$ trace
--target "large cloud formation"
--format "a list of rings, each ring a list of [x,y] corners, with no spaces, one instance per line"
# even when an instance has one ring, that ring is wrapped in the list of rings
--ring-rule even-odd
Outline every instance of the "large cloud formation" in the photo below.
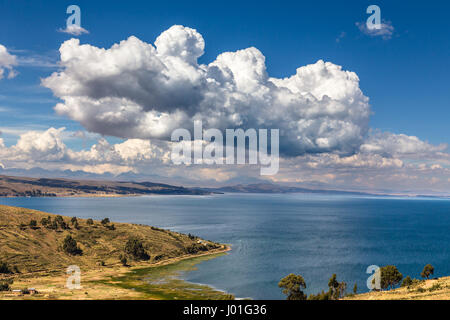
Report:
[[[0,44],[0,79],[4,78],[5,69],[9,70],[7,78],[13,78],[16,74],[16,73],[13,68],[17,63],[17,60],[15,56],[10,54],[5,46],[4,46]]]
[[[65,144],[66,140],[83,139],[84,134],[67,132],[64,128],[50,128],[44,131],[29,131],[21,134],[15,144],[8,147],[0,137],[0,169],[23,169],[42,168],[56,172],[63,170],[79,171],[98,174],[110,173],[114,175],[129,173],[138,173],[141,180],[154,180],[155,176],[164,177],[161,182],[202,186],[252,182],[261,181],[259,166],[245,165],[221,166],[197,165],[188,167],[174,165],[170,158],[171,142],[159,142],[137,139],[130,139],[113,144],[100,137],[97,142],[88,149],[74,150]],[[422,193],[447,194],[450,187],[450,154],[443,152],[445,145],[435,146],[416,138],[401,134],[381,133],[371,133],[360,151],[352,155],[340,155],[333,153],[318,153],[280,159],[280,169],[279,174],[265,178],[273,182],[294,184],[300,183],[304,186],[383,192],[387,189],[407,193]]]
[[[147,139],[152,138],[168,140],[173,130],[177,128],[192,129],[194,120],[203,120],[203,128],[280,128],[280,152],[285,155],[294,156],[310,153],[332,152],[350,155],[358,150],[367,133],[370,110],[368,99],[360,90],[358,76],[334,64],[320,60],[313,64],[301,67],[290,77],[281,79],[270,77],[266,70],[265,57],[259,50],[253,47],[233,52],[222,53],[210,64],[198,64],[198,58],[204,54],[205,43],[202,36],[194,29],[176,25],[161,34],[156,40],[154,46],[132,36],[106,50],[87,44],[81,45],[78,39],[72,39],[63,43],[60,48],[62,70],[43,80],[42,84],[52,90],[63,102],[55,106],[57,112],[79,122],[89,131],[122,138]]]

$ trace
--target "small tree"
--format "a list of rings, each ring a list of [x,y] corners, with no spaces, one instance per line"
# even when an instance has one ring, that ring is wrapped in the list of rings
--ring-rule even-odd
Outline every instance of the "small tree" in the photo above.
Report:
[[[357,289],[358,291],[357,285],[355,282],[353,289],[353,294],[357,294]]]
[[[87,219],[86,223],[89,225],[93,225],[94,224],[93,219],[89,218],[90,219]]]
[[[63,224],[64,222],[64,220],[62,216],[61,215],[57,215],[55,218],[56,223],[59,225]]]
[[[78,247],[76,240],[74,239],[69,235],[64,239],[63,245],[63,249],[67,254],[74,255],[80,255],[82,254],[82,250]]]
[[[43,217],[45,218],[42,218],[40,222],[44,227],[47,226],[47,225],[49,222],[50,221],[46,219],[48,218]]]
[[[11,274],[13,273],[6,262],[0,261],[0,274]]]
[[[283,289],[282,292],[287,296],[287,300],[306,300],[307,297],[302,290],[306,288],[306,283],[301,275],[290,274],[279,281],[278,286]]]
[[[122,263],[123,266],[128,266],[127,263],[128,262],[126,257],[125,255],[121,255],[119,258],[121,263]]]
[[[406,276],[403,280],[401,284],[401,287],[410,287],[413,283],[413,281],[410,276]]]
[[[76,217],[72,217],[71,220],[71,224],[74,225],[77,223],[78,223],[77,218]]]
[[[381,275],[380,284],[382,289],[388,289],[388,288],[392,289],[401,282],[403,276],[398,270],[396,266],[392,265],[388,265],[380,268]]]
[[[345,282],[339,282],[338,283],[336,274],[333,274],[329,281],[328,285],[329,289],[329,297],[334,300],[336,300],[342,298],[345,294],[346,288],[347,286]]]
[[[433,275],[434,273],[434,268],[431,264],[427,264],[424,268],[422,272],[421,273],[421,277],[424,278],[429,279],[430,275]]]
[[[29,226],[33,229],[35,229],[37,226],[37,221],[35,220],[31,220],[29,224]]]
[[[10,291],[10,283],[6,282],[0,282],[0,291]]]
[[[125,253],[131,255],[134,259],[139,260],[148,260],[151,258],[150,257],[146,252],[141,241],[139,239],[135,238],[129,238],[125,246]]]
[[[109,218],[105,218],[101,220],[101,224],[105,226],[109,224],[110,222]]]

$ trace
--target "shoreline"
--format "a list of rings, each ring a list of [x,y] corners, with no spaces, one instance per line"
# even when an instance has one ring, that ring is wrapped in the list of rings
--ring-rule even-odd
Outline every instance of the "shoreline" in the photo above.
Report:
[[[11,292],[0,292],[0,300],[107,300],[111,299],[126,300],[163,300],[154,295],[147,293],[152,285],[143,279],[138,279],[138,283],[133,287],[127,287],[127,281],[132,278],[142,273],[151,275],[151,270],[157,271],[159,268],[174,267],[177,272],[176,264],[184,262],[191,262],[195,264],[202,263],[194,261],[196,259],[207,258],[216,258],[213,256],[225,254],[231,250],[231,245],[223,245],[226,247],[198,254],[188,254],[153,263],[145,262],[140,262],[127,267],[118,264],[107,267],[97,268],[82,270],[81,279],[81,289],[68,289],[65,284],[68,277],[64,271],[58,270],[53,270],[24,273],[14,279],[14,283],[13,287],[22,288],[36,288],[39,294],[31,295],[17,295]],[[202,288],[206,291],[208,295],[225,299],[232,296],[232,294],[205,284],[192,283],[175,276],[174,278],[178,283],[182,283],[185,290],[192,290]]]

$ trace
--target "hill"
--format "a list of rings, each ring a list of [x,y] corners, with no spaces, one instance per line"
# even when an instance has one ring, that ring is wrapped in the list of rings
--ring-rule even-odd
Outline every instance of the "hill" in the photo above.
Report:
[[[208,191],[198,190],[164,184],[148,182],[134,182],[112,181],[60,179],[54,178],[33,178],[6,176],[0,175],[0,196],[7,197],[28,196],[33,197],[48,196],[104,196],[127,195],[165,194],[174,195],[198,195],[211,194]]]
[[[10,266],[17,266],[21,273],[44,271],[59,270],[73,264],[80,266],[94,267],[103,261],[106,265],[119,264],[119,258],[124,252],[125,243],[131,238],[136,238],[141,240],[146,251],[150,256],[149,263],[214,249],[223,248],[223,246],[209,241],[202,240],[196,237],[148,226],[120,223],[111,223],[104,225],[98,221],[94,221],[90,226],[85,219],[77,219],[78,229],[73,226],[70,217],[61,217],[69,229],[64,229],[58,226],[56,230],[43,226],[41,222],[43,218],[49,218],[55,220],[56,215],[46,213],[33,210],[6,206],[0,206],[0,261],[7,261]],[[82,251],[82,255],[68,255],[62,248],[64,239],[69,235],[75,239]],[[35,220],[38,224],[34,228],[29,226],[31,220]]]
[[[304,188],[288,186],[284,186],[270,183],[257,183],[253,184],[249,184],[245,185],[241,184],[216,188],[203,188],[198,190],[200,190],[217,193],[312,193],[325,194],[348,195],[371,195],[371,194],[362,192],[342,191],[337,190],[313,189]]]
[[[421,280],[409,287],[402,287],[397,289],[385,291],[370,292],[349,297],[346,297],[345,300],[450,300],[450,277],[443,277],[429,280]]]
[[[201,239],[192,235],[188,235],[144,225],[93,221],[82,219],[76,219],[77,223],[72,223],[72,218],[59,216],[33,210],[0,205],[0,262],[6,263],[10,272],[0,271],[0,284],[13,280],[11,289],[36,288],[41,293],[34,296],[16,296],[10,291],[0,292],[0,299],[32,298],[37,299],[164,299],[170,297],[181,299],[227,299],[232,296],[205,286],[190,284],[177,279],[179,269],[188,270],[204,259],[229,250],[228,246]],[[79,266],[82,271],[82,280],[83,290],[69,290],[66,286],[66,268],[72,265]],[[76,242],[81,255],[67,253],[64,244],[67,236],[71,236]],[[141,244],[145,257],[124,249],[131,238]],[[126,267],[121,261],[122,255],[127,258]],[[155,278],[155,283],[147,283],[145,279]]]

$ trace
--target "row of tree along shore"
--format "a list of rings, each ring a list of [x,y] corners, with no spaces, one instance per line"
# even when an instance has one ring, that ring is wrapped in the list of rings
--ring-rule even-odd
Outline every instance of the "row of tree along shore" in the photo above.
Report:
[[[328,285],[328,291],[323,291],[319,293],[307,295],[303,292],[307,287],[304,278],[300,275],[290,274],[279,281],[278,285],[282,290],[283,294],[287,295],[287,300],[336,300],[356,295],[358,292],[357,284],[355,282],[352,293],[347,293],[347,282],[338,282],[336,274],[333,274],[329,280]],[[380,290],[389,290],[394,289],[400,285],[402,287],[410,287],[416,284],[420,283],[425,280],[414,279],[409,276],[403,277],[395,265],[388,265],[380,268]],[[422,278],[427,279],[434,274],[434,268],[431,264],[427,264],[421,273]],[[372,282],[375,286],[375,277]]]

